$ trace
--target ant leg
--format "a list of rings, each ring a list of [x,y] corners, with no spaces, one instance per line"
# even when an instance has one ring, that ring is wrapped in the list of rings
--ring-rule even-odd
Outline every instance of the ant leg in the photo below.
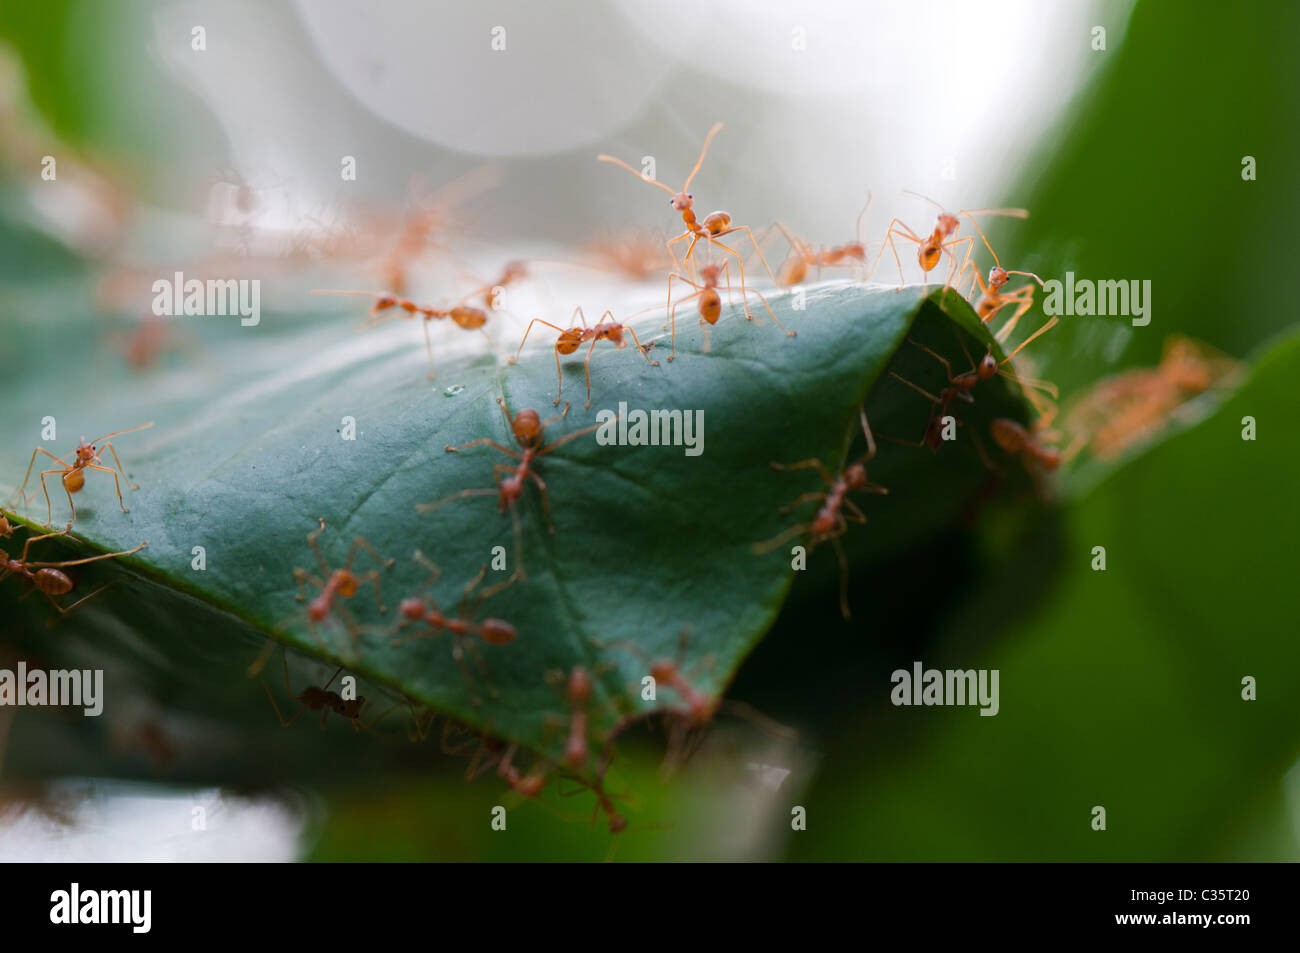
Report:
[[[941,400],[937,397],[897,374],[891,370],[890,375],[899,381],[923,396],[933,404],[940,404]]]
[[[52,507],[48,493],[48,489],[45,481],[47,476],[57,473],[63,475],[74,472],[73,468],[69,468],[64,470],[51,470],[40,472],[40,479],[44,495],[47,501],[47,518],[46,525],[51,525],[52,513]],[[72,520],[76,519],[75,505],[72,500],[72,496],[66,485],[61,482],[69,501]]]
[[[378,570],[371,570],[363,574],[357,575],[357,583],[360,585],[368,581],[373,582],[377,607],[381,614],[387,614],[387,609],[382,602],[381,591],[381,584],[380,575]]]
[[[758,243],[754,239],[751,229],[747,226],[733,226],[721,234],[725,235],[735,232],[744,232],[750,241],[762,262],[771,282],[775,285],[776,281],[769,264],[767,262]]]
[[[11,499],[12,500],[18,496],[22,496],[25,502],[26,496],[24,492],[37,456],[40,453],[44,453],[48,457],[59,463],[63,469],[60,471],[45,471],[48,472],[70,472],[70,467],[66,462],[43,448],[38,446],[34,450],[22,484]],[[47,526],[49,522],[49,516],[53,514],[47,514]]]
[[[81,604],[108,588],[112,584],[110,583],[96,589],[87,595],[65,607],[60,605],[50,593],[44,593],[52,605],[62,614],[66,614],[74,609]]]
[[[516,359],[521,352],[523,347],[532,328],[535,324],[540,323],[548,326],[562,335],[564,334],[564,329],[560,328],[552,323],[539,318],[536,318],[531,320],[521,341],[519,348],[516,353]]]
[[[619,419],[619,415],[604,424],[595,424],[566,435],[558,439],[538,450],[535,456],[539,457],[549,453],[560,446],[564,444],[601,428]]]
[[[814,458],[807,459],[788,464],[784,464],[776,462],[773,462],[769,465],[774,469],[785,471],[816,468],[824,481],[828,485],[832,483],[832,478],[822,462],[818,459]]]
[[[631,327],[623,326],[633,338],[635,344],[639,352],[650,366],[659,366],[659,362],[648,358],[647,347],[641,344],[635,331]]]
[[[328,576],[330,573],[330,568],[319,548],[318,541],[319,536],[323,533],[326,527],[324,519],[318,517],[319,527],[307,535],[307,540],[316,558],[323,575]]]
[[[130,511],[125,506],[120,490],[120,484],[118,481],[118,473],[111,468],[90,464],[85,469],[107,472],[114,476],[117,493],[119,497],[119,504],[125,514]]]
[[[295,567],[293,574],[299,590],[295,600],[302,602],[305,598],[304,590],[307,583],[314,585],[319,589],[323,589],[325,585],[324,581],[306,570],[299,567]]]
[[[364,550],[368,554],[378,563],[385,567],[392,567],[395,563],[395,559],[385,559],[378,554],[370,543],[364,537],[356,536],[351,546],[344,567],[350,569],[358,549]]]
[[[595,344],[599,342],[597,338],[593,338],[584,363],[586,376],[587,398],[587,402],[584,409],[589,409],[591,405],[590,361],[594,351]]]
[[[544,430],[547,426],[560,421],[566,416],[571,406],[566,402],[564,411],[555,416],[542,421],[540,425],[541,430]]]
[[[788,528],[776,536],[766,541],[753,544],[750,550],[756,555],[764,555],[773,551],[792,539],[801,536],[810,529],[810,524],[802,523]]]
[[[426,376],[427,380],[432,381],[435,377],[435,373],[429,329],[430,317],[422,317],[421,324],[426,345],[426,352],[430,370]]]
[[[520,455],[517,451],[506,447],[496,442],[490,438],[481,438],[459,446],[444,445],[445,452],[458,452],[475,446],[484,445],[490,446],[512,457],[518,459]]]
[[[914,346],[928,354],[944,365],[949,383],[954,382],[954,377],[950,362],[945,358],[926,346],[919,343],[909,337],[908,342]],[[972,367],[974,366],[972,361]]]
[[[781,508],[780,512],[784,514],[789,512],[806,502],[818,501],[826,499],[826,493],[818,491],[812,491],[802,494],[789,504]]]
[[[545,482],[536,472],[530,470],[529,475],[535,482],[539,489],[543,505],[543,511],[550,532],[553,536],[555,532],[554,524],[551,519],[550,510],[549,493]]]
[[[840,589],[840,605],[842,616],[846,621],[850,619],[850,610],[848,600],[848,567],[846,555],[838,533],[831,540],[839,562],[841,582]]]
[[[46,539],[67,534],[70,530],[71,522],[64,529],[34,536],[29,536],[25,541],[19,561],[25,565],[34,565],[28,561],[29,548],[32,544]]]
[[[1007,305],[1016,304],[1016,309],[1013,314],[996,334],[995,338],[1000,344],[1011,334],[1021,317],[1031,309],[1034,303],[1032,286],[1027,285],[1022,289],[1004,297],[998,306],[985,320],[986,324],[1000,310]]]
[[[130,489],[135,490],[139,489],[139,485],[131,483],[122,466],[115,449],[111,443],[104,443],[97,456],[102,455],[104,448],[111,452],[117,467],[118,471],[124,479],[128,479],[128,485]]]
[[[73,560],[69,560],[53,562],[27,562],[26,565],[30,567],[64,567],[85,564],[105,559],[134,554],[147,546],[147,541],[131,550],[105,554]],[[63,532],[46,535],[63,535]],[[35,537],[41,539],[46,537]],[[29,543],[33,540],[29,538]]]
[[[666,322],[664,328],[667,328],[671,323],[672,331],[672,353],[668,359],[669,363],[675,358],[675,314],[676,308],[672,304],[672,282],[674,278],[689,284],[694,288],[700,289],[696,283],[674,272],[669,275],[668,284],[668,294],[666,304]],[[696,292],[684,299],[679,300],[678,305],[702,294],[703,290],[696,290]]]
[[[429,512],[445,504],[456,500],[473,496],[498,495],[500,491],[496,488],[484,488],[482,489],[469,489],[460,491],[440,500],[428,503],[416,504],[415,508],[417,512]]]

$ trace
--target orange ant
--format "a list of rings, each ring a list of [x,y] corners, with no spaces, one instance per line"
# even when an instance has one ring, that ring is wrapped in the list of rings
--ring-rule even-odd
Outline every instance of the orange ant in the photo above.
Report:
[[[391,642],[394,647],[419,639],[436,637],[444,632],[450,633],[454,640],[452,655],[468,684],[473,681],[463,659],[467,649],[483,675],[487,677],[486,666],[468,636],[476,636],[488,645],[507,645],[517,637],[517,631],[511,623],[493,617],[474,623],[473,618],[482,603],[511,584],[516,579],[513,575],[504,581],[482,590],[471,606],[469,599],[472,593],[484,580],[488,568],[486,564],[464,587],[456,616],[447,616],[430,596],[410,597],[402,600],[398,610],[401,617],[398,628],[403,629],[410,625],[423,625],[427,630]],[[441,577],[441,569],[416,549],[414,559],[431,573],[423,588],[433,585]]]
[[[935,228],[928,237],[920,236],[898,218],[892,219],[872,270],[872,276],[878,267],[886,246],[891,250],[899,271],[901,291],[904,278],[895,242],[895,236],[917,244],[917,261],[927,282],[929,273],[938,265],[944,254],[952,259],[945,287],[951,286],[954,273],[961,274],[969,260],[973,245],[973,237],[955,237],[960,227],[959,216],[965,215],[969,218],[976,214],[992,215],[1025,219],[1029,214],[1027,210],[1018,208],[1001,208],[961,210],[954,214],[947,212],[939,203],[918,193],[905,190],[906,194],[922,199],[940,210]],[[950,249],[964,243],[967,248],[961,266]]]
[[[485,308],[492,310],[497,309],[500,296],[506,287],[529,277],[529,273],[525,262],[520,260],[513,260],[506,263],[500,276],[494,281],[471,293],[471,295],[481,295]]]
[[[494,477],[499,477],[498,487],[463,490],[437,501],[416,505],[417,512],[429,512],[451,501],[472,496],[498,495],[499,512],[510,512],[513,522],[516,547],[516,576],[523,577],[521,553],[521,530],[516,507],[523,494],[526,481],[530,479],[536,484],[541,495],[544,515],[550,532],[554,534],[555,530],[550,514],[548,486],[534,468],[534,461],[570,441],[599,429],[601,425],[597,424],[566,435],[546,445],[541,445],[545,429],[565,417],[571,407],[567,402],[561,414],[543,421],[534,409],[523,409],[512,417],[505,400],[502,396],[497,401],[506,419],[519,450],[508,448],[489,438],[481,438],[459,446],[445,445],[445,452],[459,452],[478,445],[489,446],[519,461],[517,465],[496,464],[493,468]]]
[[[969,219],[996,263],[990,270],[987,283],[983,280],[973,262],[969,261],[963,268],[969,267],[974,275],[967,297],[971,297],[977,282],[982,291],[981,295],[974,303],[975,312],[986,325],[1001,310],[1009,305],[1016,305],[1016,310],[994,337],[999,341],[1005,340],[1014,329],[1020,319],[1033,305],[1034,290],[1032,285],[1026,285],[1006,294],[1000,292],[1013,274],[1031,278],[1042,288],[1043,280],[1032,272],[1004,269],[983,232],[969,213],[965,213]],[[959,285],[964,277],[959,271],[953,283]]]
[[[781,511],[785,513],[807,502],[821,501],[821,506],[810,522],[794,525],[768,541],[756,544],[752,548],[755,554],[762,555],[774,550],[792,538],[811,532],[809,552],[823,541],[832,541],[841,570],[840,605],[843,617],[847,620],[850,616],[847,592],[848,582],[847,558],[839,539],[847,530],[849,521],[867,523],[867,517],[847,495],[852,492],[887,494],[889,489],[869,481],[865,465],[876,456],[877,448],[865,412],[860,407],[859,416],[866,443],[866,451],[863,457],[847,466],[834,479],[819,459],[813,458],[789,464],[771,463],[772,468],[786,471],[813,468],[817,469],[827,487],[826,491],[815,491],[803,494]]]
[[[1046,446],[1029,430],[1013,420],[1004,418],[993,419],[991,426],[991,433],[994,440],[1005,452],[1021,456],[1027,471],[1032,472],[1032,468],[1036,466],[1046,471],[1056,470],[1062,463],[1062,454],[1058,449]]]
[[[842,245],[826,246],[818,249],[788,230],[779,222],[774,225],[785,237],[790,246],[790,253],[776,273],[776,284],[784,287],[791,287],[805,281],[809,266],[817,268],[819,278],[822,267],[849,266],[854,267],[865,266],[866,246],[861,237],[863,220],[872,202],[871,193],[857,220],[856,240]]]
[[[150,422],[111,433],[89,443],[82,438],[75,450],[75,458],[70,464],[41,447],[35,448],[18,495],[26,499],[24,492],[38,454],[42,453],[59,463],[60,467],[40,472],[40,479],[47,502],[47,526],[52,516],[52,508],[46,484],[46,476],[59,474],[70,504],[72,520],[76,519],[76,510],[71,495],[82,490],[85,480],[85,469],[110,472],[114,478],[120,505],[124,513],[129,512],[123,501],[118,476],[127,479],[113,444],[106,442],[113,437],[147,428],[154,425]],[[105,449],[110,451],[117,466],[116,470],[102,465],[101,456]],[[138,485],[127,482],[130,489],[139,489]]]
[[[1100,460],[1114,459],[1144,436],[1153,432],[1183,402],[1208,390],[1239,366],[1236,361],[1188,338],[1175,335],[1166,339],[1160,364],[1154,368],[1138,368],[1104,378],[1087,391],[1066,413],[1066,429],[1075,435],[1067,458],[1090,443],[1093,452]]]
[[[560,671],[548,673],[547,680],[552,683],[563,682],[565,699],[570,709],[568,724],[569,730],[564,750],[564,762],[567,767],[575,771],[581,768],[586,761],[588,750],[588,707],[592,698],[594,689],[591,675],[584,666],[579,665],[572,668],[567,677]]]
[[[642,346],[635,332],[630,326],[614,321],[612,311],[606,310],[595,326],[588,326],[581,307],[576,307],[574,313],[582,322],[582,327],[572,326],[566,330],[537,317],[531,321],[517,351],[515,360],[521,351],[533,326],[540,323],[560,333],[554,346],[557,370],[557,397],[553,404],[560,404],[563,379],[559,356],[573,354],[584,342],[591,341],[585,361],[587,401],[584,409],[589,409],[591,404],[590,362],[596,343],[602,340],[609,340],[620,350],[625,347],[624,332],[630,334],[639,352],[650,366],[659,366],[659,362],[650,359],[647,352],[651,345]]]
[[[362,326],[364,330],[393,316],[384,313],[394,308],[398,308],[405,312],[407,317],[421,316],[430,370],[426,378],[432,380],[435,376],[431,343],[428,327],[429,322],[435,319],[450,319],[459,327],[465,330],[479,330],[495,351],[496,345],[483,329],[489,316],[485,310],[463,304],[465,299],[450,308],[442,309],[417,304],[412,301],[387,292],[372,292],[341,290],[313,290],[313,294],[372,297],[375,301],[367,314],[375,319]],[[465,297],[473,297],[477,291]]]
[[[717,238],[744,231],[771,278],[772,272],[750,229],[746,226],[733,226],[731,214],[723,211],[712,212],[699,222],[695,213],[693,195],[688,192],[691,182],[700,169],[712,139],[722,127],[723,123],[716,123],[707,135],[696,163],[680,191],[675,191],[670,187],[635,169],[622,160],[603,154],[597,156],[599,161],[615,164],[634,174],[643,181],[669,193],[671,207],[682,215],[685,231],[665,244],[676,267],[679,264],[672,246],[689,237],[691,241],[679,265],[691,273],[690,264],[695,246],[702,239],[711,247],[716,247],[735,257],[738,264],[743,299],[746,287],[742,257],[732,248],[719,242]],[[746,316],[750,316],[745,302]]]
[[[12,514],[5,513],[3,510],[0,510],[0,538],[11,538],[15,527],[9,518]]]
[[[131,550],[105,554],[73,560],[36,562],[29,560],[29,549],[33,543],[54,537],[68,535],[72,525],[70,521],[63,530],[29,537],[25,540],[21,555],[16,560],[0,549],[0,580],[14,575],[24,585],[45,595],[48,600],[61,614],[65,614],[104,590],[108,585],[102,586],[68,606],[61,606],[53,596],[69,594],[76,586],[76,582],[62,569],[112,558],[133,555],[147,546],[147,541]]]
[[[319,528],[308,534],[307,538],[324,578],[319,577],[300,567],[294,569],[293,574],[299,590],[296,599],[302,602],[305,598],[304,588],[308,582],[317,587],[319,592],[307,605],[307,617],[313,636],[322,647],[326,647],[317,634],[315,626],[326,621],[333,610],[345,623],[355,648],[359,635],[357,623],[343,604],[335,599],[349,599],[355,596],[361,585],[367,582],[373,583],[376,603],[381,614],[388,612],[382,602],[380,575],[376,568],[359,574],[352,570],[352,564],[359,549],[364,551],[385,568],[393,566],[396,560],[382,558],[365,539],[359,536],[354,539],[345,562],[341,568],[331,570],[318,545],[318,538],[326,529],[324,518],[318,518]]]
[[[909,342],[942,363],[946,371],[949,385],[937,397],[891,370],[890,375],[923,396],[933,404],[922,441],[917,442],[904,441],[894,437],[882,438],[907,445],[925,446],[937,453],[943,439],[942,434],[951,403],[956,399],[973,402],[972,392],[979,383],[1000,375],[1023,386],[1044,390],[1056,397],[1056,387],[1046,382],[1020,377],[1001,368],[1029,344],[1057,324],[1060,319],[1053,317],[1040,328],[1027,338],[1000,362],[993,357],[991,348],[977,365],[959,336],[958,341],[972,368],[954,376],[949,360],[909,337]]]
[[[350,700],[344,699],[338,692],[330,691],[329,687],[343,670],[343,666],[339,667],[322,687],[306,687],[296,696],[291,690],[287,666],[287,657],[282,647],[282,657],[286,694],[291,700],[299,702],[300,708],[286,721],[279,708],[269,687],[263,678],[262,684],[282,727],[289,727],[303,714],[308,711],[321,711],[321,729],[325,727],[328,715],[332,711],[346,719],[359,732],[363,727],[360,720],[364,712],[366,700],[362,695]],[[385,712],[369,724],[373,724],[389,713]]]
[[[717,290],[720,283],[720,277],[725,275],[730,293],[729,262],[711,263],[700,268],[700,283],[676,272],[669,274],[668,289],[669,314],[672,327],[672,352],[668,359],[671,363],[675,356],[675,313],[678,306],[695,298],[699,299],[697,309],[704,338],[703,351],[707,353],[709,348],[708,327],[715,324],[719,318],[721,309],[721,300]],[[672,305],[672,286],[673,278],[686,283],[696,290],[691,294],[678,300],[676,305]],[[786,329],[776,317],[764,297],[756,289],[749,292],[756,295],[779,328],[788,336],[796,336],[796,332]]]
[[[667,270],[669,265],[665,252],[662,234],[658,239],[637,233],[600,239],[590,243],[586,248],[595,260],[594,267],[612,270],[634,281],[644,281]]]

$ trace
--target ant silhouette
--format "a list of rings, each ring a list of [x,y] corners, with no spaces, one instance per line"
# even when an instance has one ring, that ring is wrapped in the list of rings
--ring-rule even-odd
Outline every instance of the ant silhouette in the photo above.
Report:
[[[307,605],[307,616],[312,635],[322,647],[328,649],[316,631],[317,625],[326,621],[332,612],[338,614],[348,630],[354,650],[359,640],[359,626],[340,600],[353,598],[362,584],[369,582],[373,584],[376,603],[380,613],[388,612],[382,601],[379,570],[373,569],[359,574],[351,569],[358,550],[363,550],[384,568],[394,566],[395,560],[382,558],[363,537],[355,537],[342,568],[331,569],[319,548],[318,539],[327,526],[323,518],[318,518],[319,528],[308,534],[307,539],[321,571],[320,577],[298,566],[292,571],[298,588],[297,601],[306,599],[305,586],[310,583],[320,591]]]
[[[310,686],[295,695],[291,690],[287,667],[287,656],[282,645],[282,660],[286,694],[291,700],[299,702],[299,709],[286,720],[282,714],[266,681],[262,678],[262,684],[282,727],[289,727],[303,714],[309,711],[321,711],[320,727],[324,729],[330,711],[346,719],[358,733],[364,727],[370,727],[388,714],[392,707],[366,725],[362,726],[361,719],[366,707],[366,700],[362,695],[350,700],[343,698],[338,692],[330,691],[329,687],[343,670],[343,666],[339,666],[327,682],[319,688]]]

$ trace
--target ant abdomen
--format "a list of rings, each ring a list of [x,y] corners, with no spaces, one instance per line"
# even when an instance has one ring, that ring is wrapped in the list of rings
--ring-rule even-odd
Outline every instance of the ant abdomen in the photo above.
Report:
[[[480,636],[484,642],[493,645],[503,645],[508,644],[516,638],[517,632],[513,625],[503,620],[492,618],[488,618],[481,623]]]
[[[66,574],[59,570],[48,568],[43,568],[36,571],[33,578],[33,582],[40,591],[50,595],[60,595],[68,593],[74,588],[73,580]]]

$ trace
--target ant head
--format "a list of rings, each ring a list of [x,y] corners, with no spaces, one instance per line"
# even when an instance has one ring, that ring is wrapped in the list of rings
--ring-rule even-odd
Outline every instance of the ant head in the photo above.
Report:
[[[355,574],[347,569],[336,569],[333,575],[336,590],[343,598],[350,598],[356,594],[359,582]]]
[[[504,645],[513,641],[517,634],[514,625],[499,619],[490,618],[483,621],[481,626],[480,635],[484,642],[494,645]]]
[[[313,622],[322,622],[328,617],[330,606],[328,601],[322,596],[314,599],[308,604],[307,612],[309,619]]]
[[[1006,284],[1009,279],[1008,272],[1000,266],[996,265],[990,269],[989,276],[989,283],[992,289],[996,290]]]
[[[583,666],[576,666],[571,671],[567,685],[567,693],[569,701],[576,706],[584,706],[589,700],[592,693],[592,683],[590,675]]]
[[[980,380],[988,380],[996,374],[998,369],[998,363],[990,351],[981,359],[977,369],[977,375]]]
[[[665,682],[670,683],[676,680],[677,674],[676,664],[672,661],[668,660],[661,660],[652,664],[650,668],[650,673],[656,682]]]
[[[618,349],[622,349],[626,346],[626,342],[623,336],[623,326],[617,324],[607,327],[602,330],[599,336],[612,342]]]
[[[946,212],[941,212],[938,217],[937,224],[938,229],[947,237],[953,235],[957,230],[960,224],[957,217]]]
[[[502,499],[507,502],[513,502],[519,499],[522,494],[523,484],[522,480],[517,474],[513,473],[505,478],[500,482],[500,494]]]
[[[423,616],[425,609],[425,604],[421,598],[412,597],[403,599],[400,603],[398,611],[401,616],[412,621],[417,621]]]
[[[544,786],[546,779],[544,775],[540,774],[531,774],[522,778],[513,785],[514,790],[526,798],[534,798],[540,793]]]
[[[844,475],[845,480],[850,489],[858,489],[866,485],[867,481],[866,469],[863,463],[857,462],[849,465],[845,470]]]
[[[331,706],[335,712],[351,720],[359,717],[365,701],[364,696],[359,696],[353,700],[345,700],[340,697]]]
[[[680,192],[672,196],[670,200],[670,204],[673,209],[677,211],[690,210],[693,206],[693,195],[684,192]]]
[[[529,408],[518,412],[512,422],[512,430],[517,441],[521,444],[531,444],[539,438],[542,430],[540,416],[536,410]]]
[[[624,816],[616,813],[611,813],[609,820],[609,830],[613,833],[619,833],[626,829],[628,822]]]

